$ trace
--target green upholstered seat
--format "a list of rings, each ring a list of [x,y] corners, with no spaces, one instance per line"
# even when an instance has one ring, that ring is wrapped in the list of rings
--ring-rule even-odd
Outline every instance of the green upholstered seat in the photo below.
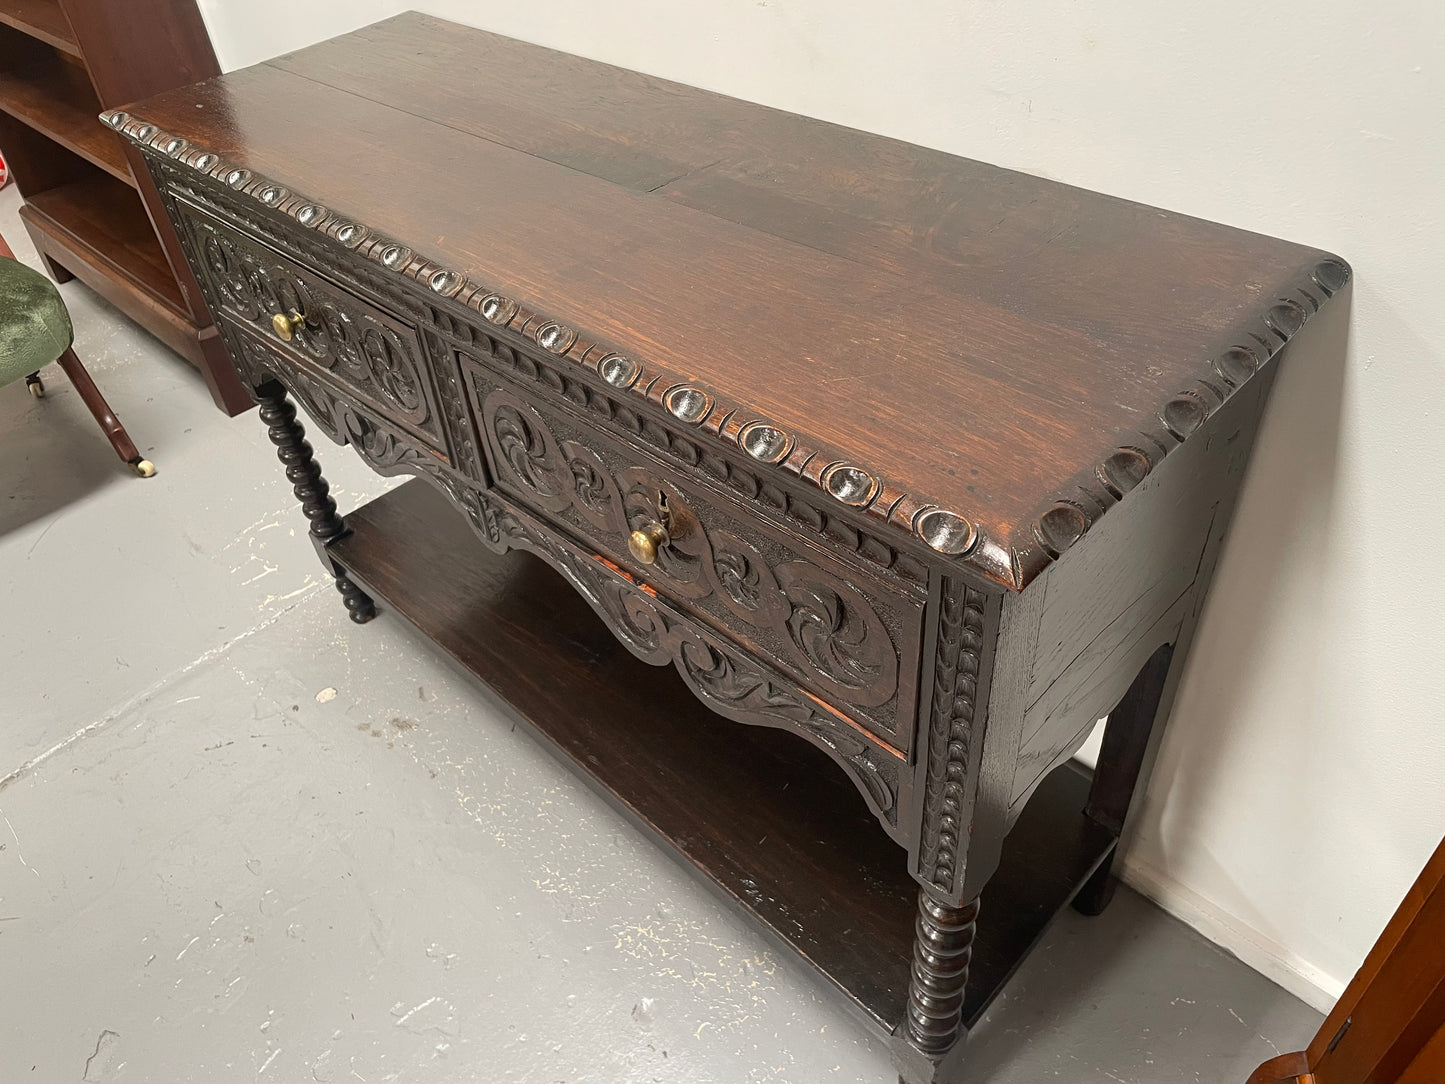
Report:
[[[70,318],[58,290],[47,277],[16,260],[0,257],[0,386],[4,386],[57,360],[72,343],[73,333]]]

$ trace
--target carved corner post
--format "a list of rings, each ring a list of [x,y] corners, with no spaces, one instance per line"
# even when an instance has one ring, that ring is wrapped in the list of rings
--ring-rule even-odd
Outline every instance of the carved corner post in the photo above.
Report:
[[[909,851],[913,875],[920,883],[908,1001],[894,1055],[903,1080],[916,1084],[942,1079],[948,1057],[966,1033],[962,1018],[979,908],[980,877],[966,876],[974,843],[974,811],[984,750],[984,726],[994,652],[993,647],[999,632],[1000,600],[962,580],[948,577],[936,580],[930,612],[937,615],[925,646],[930,663],[915,786],[917,845]]]
[[[255,389],[260,418],[268,427],[268,434],[310,525],[310,534],[324,563],[330,568],[351,620],[357,623],[364,623],[375,617],[374,601],[359,587],[327,555],[327,546],[348,531],[329,492],[329,486],[322,475],[293,404],[289,401],[286,390],[279,382],[272,380]]]
[[[920,883],[908,1004],[894,1049],[897,1066],[907,1084],[925,1084],[958,1079],[966,1028],[963,1018],[981,893],[999,866],[1007,827],[1014,768],[1044,592],[1009,593],[985,589],[961,578],[946,575],[936,582],[929,611],[938,615],[925,646],[931,664],[914,792],[918,843],[911,855],[913,874]]]

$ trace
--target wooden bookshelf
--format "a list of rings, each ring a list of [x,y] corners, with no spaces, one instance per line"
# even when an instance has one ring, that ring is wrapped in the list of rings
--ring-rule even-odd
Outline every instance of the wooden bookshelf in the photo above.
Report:
[[[20,217],[56,281],[78,278],[201,370],[219,407],[234,415],[252,404],[226,358],[201,296],[137,151],[99,121],[99,112],[220,73],[194,0],[0,0],[0,148],[25,201]]]
[[[21,208],[21,216],[32,237],[49,258],[73,270],[76,277],[179,353],[186,354],[197,338],[184,297],[136,191],[107,175],[99,174],[39,193]]]
[[[5,0],[0,6],[0,22],[44,43],[78,58],[83,57],[80,48],[67,17],[60,7],[59,0]]]
[[[23,122],[71,152],[79,155],[131,187],[136,183],[129,169],[121,142],[96,118],[101,108],[83,69],[73,64],[55,61],[47,64],[43,58],[30,65],[0,72],[0,109]]]

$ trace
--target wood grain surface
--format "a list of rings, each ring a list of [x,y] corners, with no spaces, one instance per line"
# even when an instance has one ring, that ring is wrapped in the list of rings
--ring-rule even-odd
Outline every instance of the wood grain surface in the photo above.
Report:
[[[808,438],[823,459],[857,462],[879,477],[893,504],[937,505],[963,515],[1007,555],[995,577],[1020,588],[1119,497],[1106,465],[1119,448],[1141,449],[1121,470],[1148,469],[1269,357],[1349,274],[1344,265],[1317,251],[747,103],[410,13],[277,60],[147,101],[137,116],[366,225],[642,361],[669,381],[694,381],[746,412]]]

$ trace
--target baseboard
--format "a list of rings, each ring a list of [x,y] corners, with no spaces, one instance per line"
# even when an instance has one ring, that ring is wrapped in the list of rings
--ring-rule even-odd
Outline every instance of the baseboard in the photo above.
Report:
[[[1194,929],[1320,1012],[1327,1014],[1343,991],[1345,983],[1327,974],[1270,938],[1251,928],[1167,875],[1129,856],[1124,857],[1121,877],[1124,882]]]

